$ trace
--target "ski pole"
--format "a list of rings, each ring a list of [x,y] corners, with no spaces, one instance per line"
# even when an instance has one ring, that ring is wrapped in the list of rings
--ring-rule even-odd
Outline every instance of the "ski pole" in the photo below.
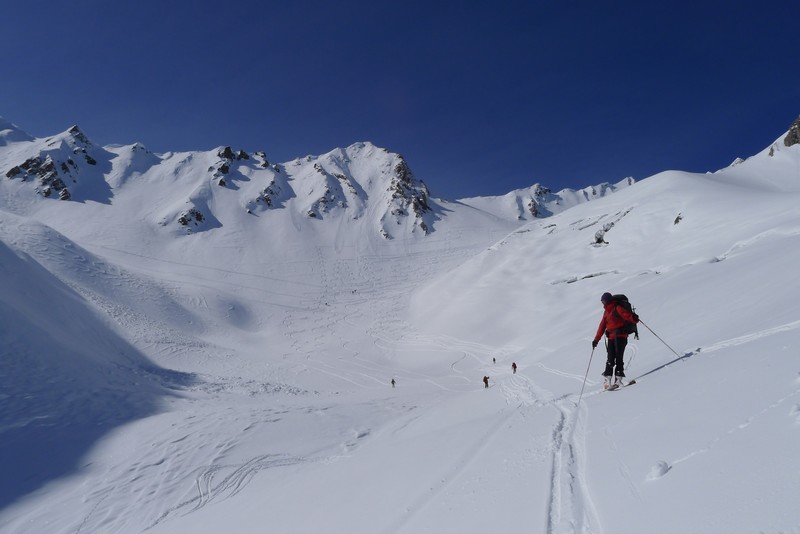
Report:
[[[671,351],[679,358],[683,358],[671,347],[660,337],[645,323],[640,319],[639,322],[643,325],[660,341]]]
[[[630,370],[630,368],[635,357],[638,351],[639,350],[634,350],[633,353],[633,354],[627,364],[625,364],[625,368],[626,370]],[[633,349],[636,349],[638,347],[634,346],[633,345]]]
[[[584,390],[585,384],[588,377],[588,373],[590,368],[591,362],[595,348],[593,346],[590,356],[589,360],[589,364],[587,366],[587,370],[584,379],[582,387],[579,398],[578,405],[580,405],[580,404]]]

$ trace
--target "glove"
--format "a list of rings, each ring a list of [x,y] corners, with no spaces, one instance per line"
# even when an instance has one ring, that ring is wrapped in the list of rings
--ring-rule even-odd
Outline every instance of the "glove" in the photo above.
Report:
[[[598,340],[593,340],[592,343],[592,347],[593,349],[597,347],[598,343]]]

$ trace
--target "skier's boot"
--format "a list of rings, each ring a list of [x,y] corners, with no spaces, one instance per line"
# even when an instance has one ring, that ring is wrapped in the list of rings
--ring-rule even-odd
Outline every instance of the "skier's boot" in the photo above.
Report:
[[[604,390],[608,390],[611,386],[611,376],[603,375],[604,381],[604,387],[603,385]]]

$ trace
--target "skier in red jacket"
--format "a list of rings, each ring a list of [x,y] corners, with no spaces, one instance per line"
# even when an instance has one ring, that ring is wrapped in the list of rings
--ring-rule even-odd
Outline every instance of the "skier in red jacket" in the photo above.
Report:
[[[613,373],[615,387],[622,386],[622,379],[625,375],[624,370],[623,356],[627,341],[628,335],[623,328],[626,322],[639,323],[639,318],[624,307],[619,305],[610,293],[606,292],[601,297],[601,301],[604,307],[604,313],[599,325],[596,335],[592,343],[594,349],[605,332],[607,339],[607,360],[603,375],[605,380],[604,388],[608,389],[611,385],[611,378]]]

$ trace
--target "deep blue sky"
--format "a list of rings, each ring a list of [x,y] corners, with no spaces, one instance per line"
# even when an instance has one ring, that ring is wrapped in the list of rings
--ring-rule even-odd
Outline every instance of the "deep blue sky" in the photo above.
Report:
[[[187,1],[32,0],[3,3],[0,57],[0,115],[38,138],[78,125],[98,144],[141,142],[153,151],[206,150],[222,145],[265,151],[272,161],[285,161],[366,140],[404,155],[415,174],[427,182],[434,195],[447,198],[500,194],[538,182],[555,189],[576,188],[632,176],[641,179],[666,169],[709,171],[728,165],[734,158],[751,156],[783,133],[800,113],[800,4],[797,0],[660,2],[462,1]]]

